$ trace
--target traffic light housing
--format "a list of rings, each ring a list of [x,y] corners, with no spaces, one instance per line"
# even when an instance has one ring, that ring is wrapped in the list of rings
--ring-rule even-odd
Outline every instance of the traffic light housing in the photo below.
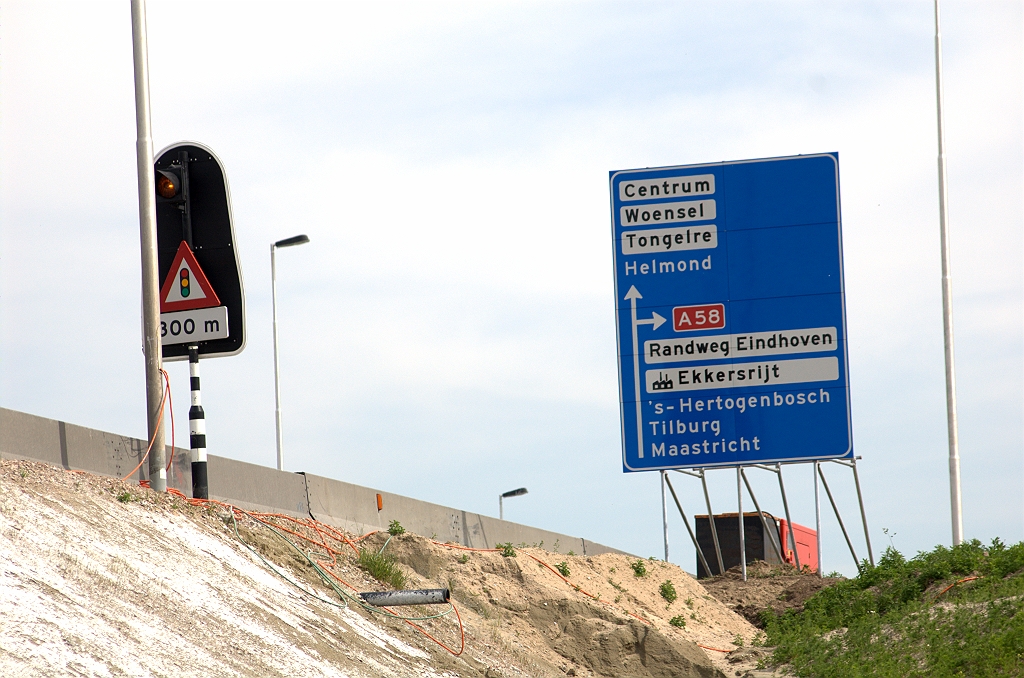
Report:
[[[181,174],[171,169],[166,170],[158,170],[155,172],[156,188],[156,192],[159,199],[170,201],[184,201],[184,196],[183,183]]]
[[[209,148],[194,142],[181,142],[168,147],[159,153],[154,164],[156,200],[159,279],[165,282],[169,274],[178,278],[173,282],[183,298],[196,297],[198,282],[185,271],[180,274],[170,270],[177,252],[183,241],[187,244],[220,302],[227,310],[228,337],[198,342],[200,356],[205,358],[234,355],[242,351],[246,341],[244,298],[241,271],[234,240],[228,184],[221,162]],[[183,360],[188,358],[187,344],[165,344],[163,348],[163,360]]]

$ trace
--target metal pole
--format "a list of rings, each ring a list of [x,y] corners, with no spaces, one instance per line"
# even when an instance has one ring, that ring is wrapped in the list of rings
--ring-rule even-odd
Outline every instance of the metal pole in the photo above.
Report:
[[[700,474],[704,495],[708,512],[709,520],[719,568],[718,574],[724,573],[724,560],[722,554],[716,527],[716,521],[712,509],[708,491],[704,469],[701,469]]]
[[[860,563],[856,555],[850,538],[843,522],[838,508],[825,478],[819,465],[817,470],[831,505],[836,516],[842,532],[858,570],[860,569]]]
[[[800,570],[801,566],[795,540],[793,525],[789,510],[787,496],[785,491],[781,469],[781,463],[776,463],[776,472],[778,477],[786,518],[788,525],[788,540],[792,549],[797,569]]]
[[[279,368],[277,319],[276,304],[276,263],[275,258],[276,244],[271,244],[270,248],[271,260],[272,286],[273,343],[274,359],[275,394],[275,415],[276,433],[277,469],[283,471],[283,445],[281,411]]]
[[[819,577],[822,577],[822,550],[821,546],[822,542],[820,508],[820,500],[818,482],[818,468],[819,462],[815,461],[813,464],[814,488],[815,511],[817,566]]]
[[[773,531],[769,526],[752,489],[750,484],[741,466],[740,474],[755,506],[765,532],[765,536],[769,541],[778,556],[780,563],[784,561],[780,544],[779,546],[777,535],[777,528]]]
[[[162,349],[160,333],[160,314],[155,199],[154,163],[149,92],[148,53],[146,22],[146,9],[144,0],[132,0],[131,5],[137,137],[136,143],[140,226],[143,316],[143,330],[146,380],[148,435],[152,442],[149,460],[150,488],[160,492],[166,491],[165,444],[164,430],[160,415],[164,385],[162,381]]]
[[[191,405],[189,415],[191,460],[192,486],[192,497],[198,499],[209,499],[205,417],[205,413],[201,403],[201,390],[198,345],[188,345],[190,377]]]
[[[866,543],[869,555],[869,561],[872,567],[875,565],[873,556],[866,516],[856,463],[856,459],[852,459],[852,467],[861,515]]]
[[[665,562],[669,562],[668,520],[668,514],[665,488],[665,484],[667,480],[665,471],[660,471],[661,481],[661,494],[663,513],[663,529]]]
[[[960,545],[963,540],[962,504],[955,387],[954,344],[949,230],[948,225],[948,197],[946,173],[946,159],[944,149],[943,100],[941,68],[941,38],[938,0],[934,0],[935,24],[935,51],[938,157],[939,206],[940,223],[943,327],[947,421],[952,530],[953,546]]]
[[[744,517],[742,499],[741,467],[737,467],[737,489],[738,505],[739,527],[739,545],[742,575],[743,581],[747,581],[747,566],[745,549],[746,543],[745,544]]]
[[[499,517],[502,521],[503,519],[503,499],[502,495],[499,495]]]
[[[665,479],[672,497],[697,552],[697,554],[708,576],[711,576],[711,570],[693,531],[687,518],[685,513],[682,508],[674,489],[666,474]]]

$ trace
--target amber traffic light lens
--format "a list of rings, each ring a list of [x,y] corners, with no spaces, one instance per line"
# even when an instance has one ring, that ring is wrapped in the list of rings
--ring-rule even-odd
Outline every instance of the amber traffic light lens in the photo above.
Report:
[[[157,193],[162,197],[168,199],[175,197],[179,191],[178,183],[171,177],[163,173],[157,175],[156,186]]]

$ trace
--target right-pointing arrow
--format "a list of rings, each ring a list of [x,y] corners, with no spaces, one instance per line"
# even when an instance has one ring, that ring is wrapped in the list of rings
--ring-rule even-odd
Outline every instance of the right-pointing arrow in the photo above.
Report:
[[[652,318],[648,319],[638,320],[637,319],[636,324],[641,325],[648,324],[653,325],[653,329],[657,329],[666,322],[666,319],[656,312],[652,312]]]

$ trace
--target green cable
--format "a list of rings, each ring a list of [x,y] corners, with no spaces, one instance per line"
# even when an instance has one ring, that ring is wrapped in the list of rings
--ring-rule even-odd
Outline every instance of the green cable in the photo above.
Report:
[[[347,609],[349,599],[367,611],[380,614],[384,616],[404,621],[425,621],[439,618],[449,615],[455,607],[450,603],[448,609],[438,614],[420,617],[409,617],[398,615],[368,604],[359,597],[354,596],[340,588],[307,553],[298,547],[292,540],[270,524],[262,521],[255,521],[263,525],[287,543],[290,547],[301,555],[313,568],[324,582],[334,590],[345,603],[341,604],[323,598],[305,588],[283,573],[243,539],[239,533],[234,511],[230,511],[236,538],[248,549],[252,552],[277,575],[311,597],[333,606]],[[384,545],[390,541],[390,536]]]
[[[344,595],[340,596],[344,601],[342,604],[323,598],[307,589],[282,572],[242,538],[238,531],[237,521],[232,510],[230,513],[235,535],[239,542],[252,552],[271,570],[280,577],[304,593],[314,598],[330,605],[344,609],[348,607]],[[290,540],[286,539],[290,546],[299,553],[317,570],[319,575],[324,578],[323,574],[319,572],[320,568],[309,558],[307,554],[298,549]],[[325,579],[337,592],[341,593],[330,581]]]

